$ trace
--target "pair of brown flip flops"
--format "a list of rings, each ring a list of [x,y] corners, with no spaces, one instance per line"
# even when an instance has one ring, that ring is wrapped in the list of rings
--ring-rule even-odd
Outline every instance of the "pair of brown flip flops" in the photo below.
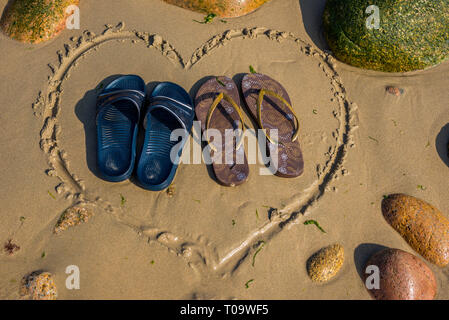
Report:
[[[240,98],[238,87],[232,79],[223,76],[210,79],[199,89],[195,99],[195,111],[211,151],[212,164],[215,175],[219,182],[226,186],[237,186],[248,180],[249,174],[249,168],[243,145],[243,135],[246,127],[241,107],[239,106]],[[241,88],[247,107],[260,129],[264,129],[267,140],[267,151],[271,160],[277,154],[277,163],[275,175],[288,178],[298,177],[303,173],[304,167],[303,156],[298,138],[299,132],[299,120],[293,109],[288,94],[281,84],[266,75],[258,74],[246,74],[242,81]],[[235,135],[228,135],[231,131]]]

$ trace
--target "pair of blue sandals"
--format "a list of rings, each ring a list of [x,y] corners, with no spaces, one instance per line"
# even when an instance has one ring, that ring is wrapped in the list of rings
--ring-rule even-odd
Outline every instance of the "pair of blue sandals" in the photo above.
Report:
[[[129,179],[134,171],[135,164],[139,123],[143,115],[143,126],[145,130],[145,136],[140,155],[137,161],[136,176],[139,185],[148,190],[159,191],[168,187],[174,179],[183,148],[192,127],[195,113],[190,95],[182,88],[174,83],[166,82],[157,85],[149,97],[149,103],[145,111],[143,109],[146,103],[145,82],[138,76],[130,75],[120,77],[109,84],[98,96],[96,121],[97,129],[97,165],[103,179],[112,182],[119,182]],[[178,128],[185,135],[171,140],[172,132]]]

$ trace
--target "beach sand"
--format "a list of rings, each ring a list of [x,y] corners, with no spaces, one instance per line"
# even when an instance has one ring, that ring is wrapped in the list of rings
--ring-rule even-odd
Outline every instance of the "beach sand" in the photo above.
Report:
[[[371,299],[360,277],[364,261],[380,246],[398,248],[417,255],[384,219],[380,208],[383,195],[400,192],[418,197],[436,206],[448,217],[449,201],[444,191],[449,180],[447,145],[449,134],[449,62],[428,70],[406,74],[388,74],[361,70],[341,63],[329,56],[321,31],[321,15],[325,0],[273,0],[248,16],[206,24],[196,23],[204,16],[156,0],[98,1],[80,1],[81,30],[66,30],[56,39],[38,45],[22,44],[0,35],[0,63],[2,110],[0,115],[1,211],[0,242],[5,243],[10,239],[21,248],[12,255],[0,253],[0,299],[18,299],[21,278],[32,271],[43,270],[54,274],[60,299]],[[229,75],[238,84],[251,65],[259,72],[269,75],[284,85],[301,120],[300,139],[305,161],[305,173],[299,178],[287,179],[259,174],[260,165],[250,165],[250,181],[236,188],[221,187],[205,164],[181,164],[174,183],[174,195],[143,190],[132,180],[115,184],[98,179],[95,164],[95,99],[100,88],[116,75],[138,74],[146,81],[148,92],[160,81],[171,81],[183,86],[193,97],[200,85],[211,76]],[[338,242],[346,249],[343,269],[329,283],[317,285],[307,277],[306,261],[317,249]],[[57,234],[53,233],[55,224],[66,209],[78,204],[85,206],[94,214],[89,221]],[[449,299],[449,269],[428,264],[436,275],[438,287],[437,299]],[[65,285],[69,265],[79,266],[81,278],[79,290],[68,290]],[[402,96],[387,94],[386,85],[405,89]],[[302,224],[309,219],[317,220],[326,233],[320,232],[315,226]],[[0,0],[2,10],[8,0]],[[254,128],[246,112],[247,122]]]

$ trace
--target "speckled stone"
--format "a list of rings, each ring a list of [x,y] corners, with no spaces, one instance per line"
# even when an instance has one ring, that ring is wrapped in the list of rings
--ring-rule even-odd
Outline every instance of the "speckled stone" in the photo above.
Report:
[[[215,14],[219,17],[225,18],[238,17],[249,13],[255,10],[265,3],[271,0],[164,0],[165,2],[198,12],[206,14]]]
[[[58,35],[66,26],[66,19],[69,15],[65,11],[69,5],[79,5],[79,0],[16,0],[7,6],[7,10],[4,13],[0,22],[0,26],[4,33],[15,40],[28,43],[37,43],[46,41]]]
[[[80,206],[76,206],[67,209],[61,216],[58,220],[54,229],[54,233],[58,234],[59,233],[66,230],[71,227],[76,226],[80,224],[88,221],[90,217],[94,214],[87,208]]]
[[[56,300],[57,296],[57,291],[55,283],[52,274],[47,272],[35,271],[24,277],[21,284],[20,293],[23,299],[38,300]]]
[[[368,291],[373,298],[379,300],[433,300],[437,291],[437,286],[434,274],[430,268],[419,258],[409,253],[399,249],[393,249],[387,248],[372,255],[366,264],[365,269],[369,266],[377,266],[379,269],[380,282],[379,280],[379,289],[368,289]],[[365,274],[365,284],[367,278],[371,274]]]
[[[386,220],[408,243],[412,248],[427,260],[439,266],[446,266],[449,262],[449,220],[436,208],[424,201],[408,195],[400,194],[394,194],[384,198],[382,205],[382,209],[383,215]]]
[[[310,278],[315,282],[326,282],[335,277],[341,268],[344,262],[344,249],[340,244],[335,244],[321,249],[310,257],[307,262],[307,271]]]

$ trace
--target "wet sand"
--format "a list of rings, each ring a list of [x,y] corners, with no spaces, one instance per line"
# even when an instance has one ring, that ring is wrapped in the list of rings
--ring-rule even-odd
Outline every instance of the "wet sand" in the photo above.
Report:
[[[5,58],[0,61],[1,76],[6,80],[0,88],[2,101],[1,127],[2,225],[0,229],[0,242],[11,240],[21,248],[12,255],[0,253],[0,299],[18,299],[20,279],[27,273],[42,269],[55,275],[59,299],[370,299],[359,274],[370,253],[382,245],[415,253],[384,220],[380,208],[383,195],[401,192],[421,198],[436,206],[448,217],[449,203],[444,192],[449,176],[447,144],[449,134],[448,87],[449,62],[428,70],[401,75],[364,71],[338,62],[330,56],[320,30],[320,17],[325,1],[274,0],[248,16],[204,25],[194,22],[204,16],[154,0],[112,1],[81,2],[81,30],[66,30],[56,39],[38,45],[22,44],[0,35],[0,48]],[[181,164],[171,197],[165,192],[149,192],[138,187],[133,180],[115,184],[99,179],[95,163],[95,101],[98,90],[119,74],[138,74],[146,81],[148,93],[160,81],[171,81],[183,86],[193,97],[201,84],[212,76],[227,75],[239,83],[251,64],[258,72],[268,74],[284,85],[301,120],[300,139],[305,160],[305,173],[298,179],[288,179],[259,175],[260,164],[251,165],[249,182],[236,188],[221,187],[205,164]],[[329,283],[317,285],[307,277],[306,261],[317,249],[338,242],[345,248],[345,262],[339,274]],[[94,213],[87,222],[57,234],[53,233],[55,225],[65,209],[81,203]],[[438,299],[449,299],[449,270],[428,264],[437,277]],[[78,265],[81,275],[80,291],[65,289],[66,269],[68,265]],[[390,95],[385,89],[389,85],[405,89],[401,96]],[[327,233],[322,233],[315,226],[302,224],[308,219],[316,219]],[[254,127],[246,112],[247,123]],[[0,0],[0,9],[8,2]],[[253,279],[248,288],[244,284]]]

